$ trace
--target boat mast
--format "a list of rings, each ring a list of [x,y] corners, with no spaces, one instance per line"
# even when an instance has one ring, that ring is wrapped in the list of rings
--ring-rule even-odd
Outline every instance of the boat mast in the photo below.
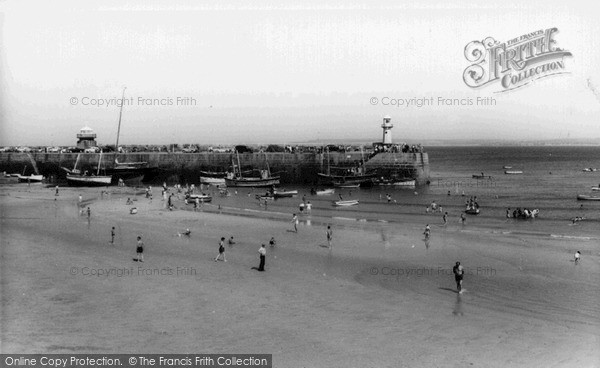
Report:
[[[97,171],[97,175],[98,177],[100,173],[100,169],[102,157],[102,150],[100,153],[98,165]]]
[[[239,157],[239,153],[236,149],[236,153],[238,165],[238,172],[239,178],[242,178],[242,173],[240,163]]]
[[[271,174],[269,165],[267,155],[265,151],[265,158],[267,169],[268,177],[271,177]]]
[[[120,133],[122,114],[124,102],[124,95],[126,87],[126,85],[123,89],[121,103],[120,111],[119,116],[118,126],[118,130],[116,139],[115,152],[115,164],[117,160],[118,147]]]

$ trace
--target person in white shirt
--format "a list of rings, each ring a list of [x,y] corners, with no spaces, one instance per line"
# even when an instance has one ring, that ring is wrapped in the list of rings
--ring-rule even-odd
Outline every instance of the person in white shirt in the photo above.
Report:
[[[265,267],[266,250],[265,245],[266,244],[261,244],[261,246],[259,249],[260,260],[260,264],[258,268],[258,271],[265,271],[264,267]]]

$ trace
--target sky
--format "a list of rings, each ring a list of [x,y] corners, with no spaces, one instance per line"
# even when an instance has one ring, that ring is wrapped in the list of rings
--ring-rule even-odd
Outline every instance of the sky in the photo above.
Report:
[[[121,144],[163,144],[176,143],[227,144],[286,143],[334,139],[381,139],[383,116],[392,117],[394,142],[416,142],[427,139],[540,139],[600,138],[600,7],[592,2],[537,0],[526,2],[509,0],[489,4],[478,1],[273,1],[261,2],[207,1],[139,1],[67,1],[45,2],[6,1],[0,4],[0,145],[75,145],[77,131],[87,125],[96,132],[99,144],[115,144],[119,115],[117,102],[126,86],[120,140]],[[557,46],[573,54],[563,59],[565,73],[535,80],[521,88],[503,92],[499,82],[473,89],[465,84],[462,72],[472,64],[465,57],[465,45],[491,37],[502,43],[528,33],[555,27],[559,30],[554,37]],[[420,106],[395,103],[412,99],[434,99],[432,104]],[[472,101],[473,105],[439,104],[448,99]],[[477,98],[494,98],[493,105],[476,105]]]

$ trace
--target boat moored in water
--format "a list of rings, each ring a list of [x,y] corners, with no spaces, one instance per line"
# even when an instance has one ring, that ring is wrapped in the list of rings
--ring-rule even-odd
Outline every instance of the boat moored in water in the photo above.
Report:
[[[340,200],[338,201],[333,201],[333,205],[336,206],[349,206],[358,205],[360,201],[356,200]]]
[[[583,200],[596,201],[600,201],[600,196],[593,196],[580,194],[578,195],[577,196],[577,200]]]

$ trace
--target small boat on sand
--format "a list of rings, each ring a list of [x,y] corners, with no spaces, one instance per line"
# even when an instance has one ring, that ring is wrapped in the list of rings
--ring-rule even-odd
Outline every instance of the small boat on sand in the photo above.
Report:
[[[475,174],[471,176],[473,177],[471,178],[480,179],[492,179],[492,176],[488,176],[481,174],[482,175]]]
[[[317,195],[330,195],[335,193],[335,189],[332,188],[330,189],[316,190],[315,193]]]
[[[43,179],[43,175],[36,175],[32,174],[28,176],[20,175],[18,177],[19,182],[41,182]]]
[[[282,191],[275,190],[272,195],[276,198],[291,197],[298,194],[298,190]]]
[[[478,208],[470,208],[466,210],[465,211],[466,214],[477,215],[481,212],[480,211]]]
[[[591,187],[591,190],[594,191],[600,191],[600,186],[596,186],[594,187],[595,186]]]
[[[510,175],[514,175],[523,174],[523,171],[519,170],[508,170],[504,171],[505,174]]]
[[[200,202],[205,203],[210,202],[212,201],[212,197],[213,196],[202,193],[203,194],[191,194],[187,196],[188,202],[193,202],[197,199],[199,199]]]
[[[358,205],[360,201],[356,200],[340,200],[338,201],[333,201],[333,205],[336,206],[349,206]]]
[[[512,169],[512,166],[503,166],[503,169]]]
[[[600,196],[593,196],[580,194],[578,195],[577,196],[577,200],[585,200],[596,201],[600,201]]]

